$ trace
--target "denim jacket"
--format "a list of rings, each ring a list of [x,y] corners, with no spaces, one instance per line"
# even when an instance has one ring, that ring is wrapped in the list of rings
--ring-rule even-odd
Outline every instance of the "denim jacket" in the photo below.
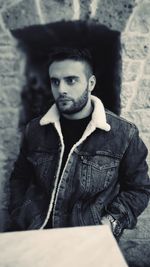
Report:
[[[70,152],[61,176],[59,175],[64,151],[64,144],[59,119],[59,113],[55,104],[54,104],[43,118],[37,118],[33,120],[27,125],[24,136],[20,152],[10,179],[10,206],[11,230],[43,229],[46,225],[51,215],[53,228],[74,226],[97,225],[101,224],[101,218],[107,214],[111,215],[119,222],[121,229],[134,227],[138,217],[148,204],[150,192],[150,182],[147,173],[148,168],[145,159],[147,155],[147,149],[139,136],[137,127],[133,124],[107,110],[105,110],[101,101],[96,97],[92,95],[92,101],[94,108],[91,120],[81,138],[72,148]]]

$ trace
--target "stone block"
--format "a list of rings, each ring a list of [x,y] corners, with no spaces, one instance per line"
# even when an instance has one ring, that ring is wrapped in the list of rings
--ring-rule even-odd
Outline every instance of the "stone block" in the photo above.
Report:
[[[6,159],[5,155],[3,155],[4,161],[1,156],[0,159],[1,157],[0,162],[0,195],[1,197],[2,190],[4,183],[4,178],[6,173],[5,170],[5,165]]]
[[[0,9],[3,9],[5,6],[6,1],[4,0],[0,0]]]
[[[19,108],[21,104],[21,99],[20,92],[19,88],[15,87],[13,83],[11,84],[7,87],[3,88],[3,90],[0,90],[0,105],[1,109],[3,107],[12,107],[16,108],[17,107]]]
[[[9,0],[0,0],[0,9],[6,9],[8,7],[18,3],[22,1],[23,0],[13,0],[15,1]]]
[[[140,3],[139,3],[138,7],[137,7],[133,17],[129,26],[130,31],[134,32],[143,33],[141,34],[149,33],[150,31],[150,1],[148,0],[149,1],[144,1]]]
[[[120,74],[122,74],[121,78],[123,82],[125,82],[127,78],[126,77],[126,73],[127,73],[130,66],[130,60],[126,60],[122,61],[122,73]]]
[[[5,168],[4,166],[5,172],[5,177],[6,181],[9,179],[14,168],[15,160],[16,162],[17,154],[15,158],[9,158],[8,156],[8,159],[5,163]]]
[[[1,45],[0,43],[0,59],[5,59],[3,60],[8,59],[16,59],[17,57],[17,52],[15,48],[16,47],[14,47],[10,45]]]
[[[4,46],[12,45],[14,43],[15,44],[16,43],[13,37],[9,34],[7,34],[7,30],[5,33],[1,32],[1,29],[0,32],[0,45],[6,45]]]
[[[12,36],[9,31],[9,30],[6,29],[5,25],[2,24],[2,20],[0,20],[0,45],[4,45],[6,46],[11,45],[11,46],[16,43],[16,41]],[[1,56],[1,52],[0,54]]]
[[[146,75],[150,75],[150,58],[148,58],[145,63],[144,70],[144,74]]]
[[[139,76],[139,75],[141,72],[141,61],[133,61],[135,62],[126,61],[124,62],[123,60],[122,73],[122,81],[125,82],[132,82],[136,81],[136,80]]]
[[[150,248],[149,241],[149,237],[147,238],[142,238],[144,237],[138,238],[133,238],[132,235],[128,235],[130,236],[126,239],[127,238],[121,238],[119,244],[123,253],[124,256],[128,264],[128,266],[133,267],[149,267],[150,265],[150,259],[149,254]],[[130,232],[132,231],[131,229]],[[147,222],[148,224],[148,221]]]
[[[6,190],[5,191],[7,181],[5,179],[5,173],[4,169],[3,164],[0,163],[0,169],[1,167],[0,176],[1,174],[0,179],[0,209],[6,207],[6,199],[7,197],[5,192]]]
[[[146,58],[148,56],[150,48],[150,41],[149,37],[137,36],[136,36],[127,35],[122,38],[122,57],[125,61],[126,57],[128,59],[138,60],[142,60]]]
[[[148,80],[149,79],[145,79],[141,80],[138,86],[138,88],[137,93],[133,100],[131,107],[131,110],[141,109],[146,108],[150,108],[150,79]]]
[[[47,23],[59,21],[64,20],[71,20],[74,14],[73,5],[73,1],[69,0],[57,1],[59,0],[50,0],[52,1],[46,0],[40,0],[40,8],[42,17],[44,22]]]
[[[9,59],[5,58],[4,59],[0,58],[0,75],[3,76],[4,74],[4,77],[7,73],[8,76],[12,76],[17,75],[19,68],[19,62],[13,59]]]
[[[149,129],[150,115],[150,109],[140,109],[142,110],[130,111],[124,111],[122,110],[121,116],[134,123],[139,129],[141,136],[142,138],[142,134],[147,133],[149,133]]]
[[[142,215],[138,218],[138,222],[134,229],[129,230],[125,230],[124,235],[123,237],[127,239],[138,239],[140,238],[145,239],[149,239],[150,237],[150,233],[149,224],[150,216],[148,212],[147,217],[148,218],[143,218]]]
[[[121,108],[127,108],[129,100],[131,99],[133,95],[134,87],[129,83],[124,83],[122,84],[121,93]]]
[[[17,125],[14,127],[4,129],[0,129],[0,133],[1,137],[0,142],[1,155],[0,159],[0,165],[2,161],[4,163],[1,170],[3,171],[4,175],[1,175],[0,178],[0,185],[1,187],[1,183],[5,176],[5,181],[7,181],[8,180],[13,169],[14,163],[16,159],[20,149],[20,146],[21,134],[19,133]],[[1,200],[1,196],[0,198]]]
[[[16,4],[7,8],[6,10],[3,10],[2,15],[4,21],[6,25],[9,29],[23,28],[23,27],[32,25],[36,24],[40,24],[40,18],[38,14],[36,3],[36,1],[32,0],[25,0],[27,1],[16,2]]]
[[[15,129],[18,124],[19,112],[19,110],[18,109],[10,108],[4,108],[2,109],[1,107],[0,118],[0,129],[13,128],[15,127]]]
[[[7,72],[5,75],[0,76],[0,82],[1,88],[8,87],[11,85],[13,85],[15,87],[19,88],[20,86],[20,81],[17,76],[7,76]]]
[[[8,175],[6,178],[5,163],[1,162],[0,163],[0,231],[4,231],[5,228],[8,222],[8,209],[9,193],[9,179]]]
[[[5,153],[5,150],[3,144],[0,144],[0,162],[2,162],[6,161],[7,157]]]
[[[0,129],[1,140],[0,138],[0,147],[2,147],[1,151],[5,154],[7,155],[7,160],[14,160],[18,154],[18,153],[20,149],[20,145],[21,135],[19,131],[18,130],[18,125],[16,125],[12,128],[2,129]]]
[[[128,1],[124,0],[120,1],[116,0],[108,1],[110,0],[100,0],[102,1],[97,1],[97,11],[95,16],[95,20],[115,30],[122,31],[123,31],[125,27],[129,17],[132,14],[134,6],[135,6],[135,0]]]
[[[80,3],[80,19],[85,20],[89,19],[91,15],[91,5],[93,1],[89,0],[81,0]]]

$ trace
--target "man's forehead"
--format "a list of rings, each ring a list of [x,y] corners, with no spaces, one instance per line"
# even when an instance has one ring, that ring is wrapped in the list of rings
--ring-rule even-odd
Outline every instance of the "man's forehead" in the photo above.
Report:
[[[55,61],[51,64],[49,68],[49,72],[50,76],[80,76],[85,70],[85,66],[84,62],[80,61],[76,61],[71,59],[68,59],[60,61]]]

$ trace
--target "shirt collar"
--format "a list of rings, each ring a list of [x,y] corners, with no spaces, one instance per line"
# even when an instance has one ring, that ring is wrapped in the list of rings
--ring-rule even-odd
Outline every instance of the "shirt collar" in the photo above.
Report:
[[[94,107],[92,115],[91,122],[95,127],[106,131],[110,131],[111,127],[110,126],[107,122],[106,119],[106,115],[104,107],[102,102],[98,97],[91,95],[91,100],[93,104]],[[50,123],[54,123],[58,122],[60,118],[60,114],[58,109],[56,105],[57,104],[53,104],[53,105],[43,117],[41,118],[40,123],[41,126],[46,125]]]

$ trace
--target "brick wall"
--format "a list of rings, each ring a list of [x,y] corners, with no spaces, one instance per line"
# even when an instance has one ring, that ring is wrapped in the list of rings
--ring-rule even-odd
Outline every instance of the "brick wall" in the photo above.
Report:
[[[122,58],[123,62],[122,79],[122,116],[136,123],[140,130],[140,134],[144,140],[148,147],[150,147],[149,123],[150,119],[150,95],[148,91],[150,86],[150,1],[148,0],[93,0],[43,0],[0,0],[0,112],[0,133],[1,137],[0,142],[0,194],[1,198],[0,205],[0,213],[2,219],[7,206],[7,182],[14,161],[18,152],[20,136],[18,125],[19,118],[22,107],[20,97],[21,89],[24,83],[24,77],[23,73],[25,58],[23,54],[16,48],[16,42],[10,33],[10,29],[14,29],[37,24],[41,24],[63,20],[76,20],[80,19],[88,21],[94,20],[103,24],[112,29],[122,32]],[[0,220],[0,228],[2,228],[3,220]],[[150,156],[148,160],[150,163]]]

